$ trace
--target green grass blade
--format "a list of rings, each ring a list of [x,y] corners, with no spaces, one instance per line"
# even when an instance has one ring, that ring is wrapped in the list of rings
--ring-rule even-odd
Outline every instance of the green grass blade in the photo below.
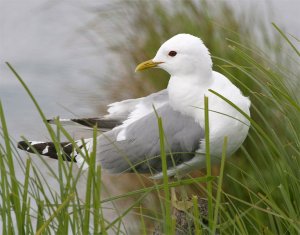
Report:
[[[88,174],[86,188],[86,194],[84,220],[83,229],[82,233],[84,234],[88,234],[89,232],[90,220],[91,208],[91,204],[92,192],[93,182],[95,182],[95,177],[94,179],[95,173],[95,169],[96,149],[97,133],[97,129],[95,126],[94,130],[93,139],[93,149],[89,156],[88,150],[85,149],[87,154],[86,154],[88,161],[89,166],[88,170]]]
[[[206,157],[206,175],[207,177],[211,177],[211,165],[210,146],[210,142],[209,137],[210,139],[209,122],[209,103],[208,98],[206,95],[204,98],[205,118],[205,137]],[[213,225],[213,207],[212,196],[213,198],[212,191],[212,183],[210,180],[207,184],[208,202],[208,217],[209,227],[210,231],[212,231]]]
[[[11,210],[10,209],[9,200],[7,200],[8,190],[8,186],[7,186],[9,182],[8,182],[5,164],[4,160],[4,156],[5,156],[0,149],[0,165],[1,179],[0,183],[1,187],[1,207],[0,209],[2,221],[2,234],[7,234],[7,226],[9,229],[10,225],[9,218],[11,218],[10,212]]]
[[[141,223],[141,227],[142,235],[147,235],[146,225],[145,224],[143,210],[141,205],[140,207],[140,211]]]
[[[5,143],[6,151],[6,155],[8,163],[10,178],[12,190],[11,195],[13,197],[11,197],[15,214],[18,231],[19,234],[24,234],[24,228],[22,224],[21,211],[19,188],[19,182],[18,182],[16,177],[14,164],[12,151],[11,150],[11,146],[10,139],[8,131],[4,114],[1,101],[0,102],[0,116],[3,134]]]
[[[272,23],[273,26],[280,34],[288,43],[297,54],[299,57],[300,55],[300,53],[297,49],[293,44],[284,33],[275,23]]]
[[[99,217],[101,232],[101,234],[106,235],[107,235],[107,232],[105,228],[104,217],[102,207],[101,200],[102,178],[101,173],[102,175],[101,167],[99,164],[97,167],[97,181],[98,197],[97,201],[99,204]]]
[[[164,230],[165,234],[170,234],[172,229],[171,207],[170,193],[168,181],[167,166],[166,154],[165,149],[164,138],[164,134],[162,121],[161,117],[158,117],[159,136],[160,138],[160,149],[162,161],[163,180],[164,190],[165,211],[165,219]]]
[[[29,180],[30,174],[29,176],[30,171],[31,161],[30,159],[27,159],[26,163],[25,174],[25,179],[23,188],[22,201],[23,201],[22,206],[21,212],[22,226],[25,227],[25,224],[26,212],[31,209],[27,207],[28,190]]]
[[[219,214],[219,210],[221,198],[222,186],[224,170],[226,155],[228,139],[229,138],[225,137],[224,140],[222,152],[221,164],[220,169],[220,173],[218,181],[217,193],[216,197],[214,215],[214,220],[213,225],[212,234],[215,234],[216,231]]]
[[[37,218],[36,231],[40,231],[39,230],[42,226],[44,222],[44,213],[43,215],[44,207],[44,201],[38,201],[37,203],[38,209],[37,214]]]
[[[197,196],[193,196],[192,198],[193,206],[193,217],[195,229],[195,235],[202,235],[202,230],[200,220],[200,215],[198,203],[198,198]]]

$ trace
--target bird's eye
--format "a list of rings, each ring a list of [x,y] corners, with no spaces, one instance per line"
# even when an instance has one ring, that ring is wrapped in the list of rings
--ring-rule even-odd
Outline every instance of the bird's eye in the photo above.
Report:
[[[167,54],[172,57],[173,57],[177,55],[177,52],[175,51],[171,51]]]

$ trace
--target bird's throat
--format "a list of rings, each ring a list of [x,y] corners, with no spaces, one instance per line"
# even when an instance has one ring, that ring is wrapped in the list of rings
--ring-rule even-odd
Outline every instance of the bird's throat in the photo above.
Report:
[[[208,92],[208,90],[211,86],[213,82],[211,78],[207,79],[202,79],[198,77],[176,77],[172,76],[169,82],[168,87],[168,91],[170,103],[174,109],[190,116],[195,112],[196,107],[203,107],[204,101],[204,97]]]

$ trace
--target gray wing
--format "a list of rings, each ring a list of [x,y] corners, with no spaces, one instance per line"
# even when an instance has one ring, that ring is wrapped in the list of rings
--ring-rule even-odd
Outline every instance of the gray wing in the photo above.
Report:
[[[168,93],[166,89],[163,90],[159,91],[160,92],[153,93],[145,97],[134,99],[130,99],[118,102],[113,103],[109,105],[108,106],[108,113],[110,113],[105,116],[106,119],[116,119],[120,120],[125,121],[131,113],[135,110],[138,105],[142,105],[147,109],[152,109],[152,105],[159,106],[159,105],[168,101]]]
[[[143,173],[156,173],[161,171],[160,145],[159,132],[156,115],[153,111],[151,113],[137,120],[126,127],[126,139],[121,141],[116,141],[118,133],[123,129],[116,128],[100,136],[99,135],[97,150],[98,161],[100,161],[101,166],[113,173],[119,173],[127,171],[132,172],[134,167],[136,172]],[[164,131],[166,142],[166,151],[168,155],[167,162],[168,168],[181,164],[193,158],[195,154],[194,152],[199,148],[200,141],[204,138],[204,130],[194,119],[175,111],[168,103],[157,109],[158,115],[162,117]]]
[[[158,92],[150,94],[148,96],[135,99],[130,99],[118,102],[113,103],[108,106],[108,114],[103,117],[89,118],[60,119],[59,118],[60,124],[65,125],[75,126],[87,128],[92,128],[96,125],[103,132],[108,131],[122,124],[128,118],[130,114],[136,110],[139,105],[142,105],[144,109],[148,109],[152,110],[152,105],[159,106],[163,103],[168,102],[168,94],[166,89],[165,89]],[[47,122],[51,124],[56,124],[55,119],[48,119]]]

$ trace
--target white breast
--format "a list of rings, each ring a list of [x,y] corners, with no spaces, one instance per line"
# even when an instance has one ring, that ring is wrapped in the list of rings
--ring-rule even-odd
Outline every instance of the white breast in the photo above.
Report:
[[[197,122],[203,127],[205,126],[204,113],[204,96],[207,96],[209,101],[209,119],[211,154],[214,156],[220,156],[222,152],[223,141],[226,135],[228,138],[227,155],[231,154],[239,148],[247,136],[250,124],[248,120],[237,110],[225,101],[207,90],[211,89],[215,91],[231,101],[248,115],[250,115],[249,106],[250,108],[250,100],[241,94],[240,90],[231,83],[226,77],[219,73],[213,72],[212,82],[203,85],[199,84],[185,83],[184,80],[178,81],[179,80],[170,81],[168,89],[171,105],[176,109],[181,112],[194,117]],[[200,153],[205,153],[205,141],[202,140],[199,150]]]

